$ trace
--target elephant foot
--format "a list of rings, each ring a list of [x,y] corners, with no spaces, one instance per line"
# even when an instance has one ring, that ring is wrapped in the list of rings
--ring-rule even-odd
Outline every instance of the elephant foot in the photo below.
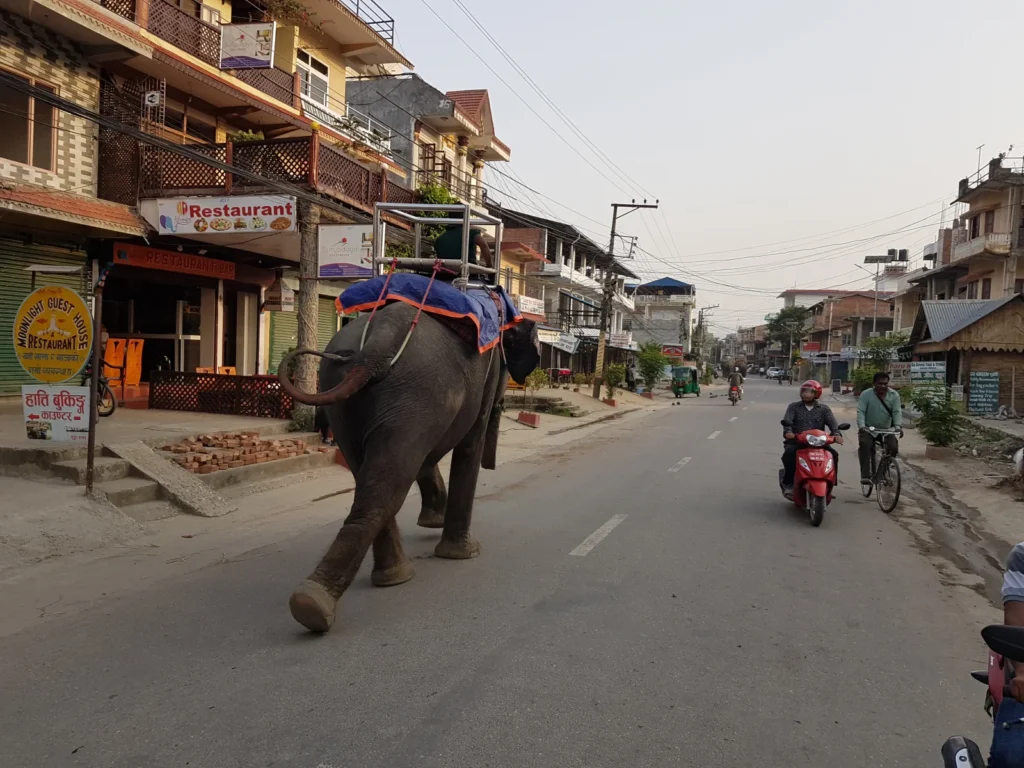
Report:
[[[440,511],[424,508],[421,511],[417,521],[417,526],[430,529],[436,529],[443,528],[445,516],[444,511]]]
[[[480,553],[481,549],[479,543],[468,536],[463,539],[453,541],[443,538],[439,542],[435,548],[435,556],[444,559],[454,559],[459,560],[476,558]]]
[[[314,632],[327,633],[335,621],[337,602],[321,584],[308,579],[302,582],[293,593],[289,601],[289,607],[293,618],[309,630]]]
[[[373,586],[382,587],[396,586],[404,583],[410,580],[414,576],[415,572],[412,562],[407,558],[403,558],[398,564],[390,568],[381,570],[373,570],[371,574],[371,582]]]

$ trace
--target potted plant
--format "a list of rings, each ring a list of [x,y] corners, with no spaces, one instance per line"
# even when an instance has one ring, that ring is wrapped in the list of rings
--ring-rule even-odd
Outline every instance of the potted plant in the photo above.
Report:
[[[640,374],[645,386],[644,396],[650,399],[654,399],[654,391],[658,382],[663,375],[665,366],[668,358],[662,353],[661,345],[655,342],[646,342],[641,345],[637,360]]]
[[[617,406],[617,402],[614,398],[616,390],[622,383],[625,378],[625,366],[622,364],[611,364],[607,368],[604,379],[606,387],[606,399],[603,400],[604,403],[613,407]]]
[[[963,434],[965,427],[965,421],[960,404],[951,398],[951,389],[943,387],[917,387],[907,393],[908,402],[920,415],[916,422],[916,426],[928,443],[926,447],[926,458],[941,460],[953,458],[956,454],[952,446]]]
[[[549,379],[547,373],[539,368],[537,368],[527,376],[525,383],[525,390],[530,392],[535,398],[540,389],[541,389],[549,384]],[[516,421],[520,423],[535,428],[539,426],[540,418],[540,414],[533,411],[521,410]]]
[[[577,373],[572,376],[573,387],[573,391],[577,393],[581,391],[581,387],[586,386],[588,382],[588,378],[586,374],[581,373]]]

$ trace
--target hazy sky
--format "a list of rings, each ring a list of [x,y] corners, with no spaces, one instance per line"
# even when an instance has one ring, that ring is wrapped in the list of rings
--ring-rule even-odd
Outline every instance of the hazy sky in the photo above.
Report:
[[[661,198],[661,212],[631,215],[620,223],[620,232],[639,236],[643,249],[634,269],[646,278],[667,274],[697,284],[699,305],[721,304],[714,317],[716,334],[757,322],[781,303],[774,296],[787,287],[871,287],[872,277],[857,267],[865,254],[906,247],[919,260],[922,247],[933,240],[944,206],[948,223],[958,179],[977,170],[978,144],[984,161],[1016,142],[1012,156],[1024,155],[1024,101],[1017,92],[1014,32],[1024,28],[1024,4],[1012,0],[970,3],[947,0],[718,2],[520,0],[514,3],[460,0],[551,100],[633,181],[625,181],[571,131],[473,25],[454,0],[378,0],[396,20],[397,42],[421,76],[442,90],[488,88],[498,134],[512,149],[513,162],[495,166],[578,213],[571,212],[490,171],[487,180],[500,200],[502,186],[522,210],[551,215],[542,205],[606,243],[612,202],[647,196]],[[428,10],[428,2],[540,115],[601,171],[593,170]]]

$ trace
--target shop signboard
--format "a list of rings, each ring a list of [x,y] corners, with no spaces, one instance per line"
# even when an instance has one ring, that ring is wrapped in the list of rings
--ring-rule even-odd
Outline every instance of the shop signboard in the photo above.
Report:
[[[221,32],[220,69],[236,69],[269,68],[273,66],[275,38],[275,22],[270,22],[238,24],[224,24],[220,26]]]
[[[613,333],[609,334],[609,342],[610,346],[618,348],[627,349],[629,348],[632,340],[632,336],[631,332],[622,332],[620,333]]]
[[[47,384],[61,383],[77,376],[85,365],[91,353],[93,337],[93,322],[87,303],[77,292],[61,286],[45,286],[30,293],[16,313],[13,325],[13,339],[16,356],[23,369],[33,378]]]
[[[910,373],[911,363],[907,362],[895,362],[890,364],[889,368],[890,382],[890,386],[898,388],[910,385]]]
[[[662,354],[670,358],[682,358],[685,351],[683,345],[678,345],[662,344]]]
[[[571,355],[577,351],[580,341],[577,337],[571,334],[564,333],[560,333],[558,340],[554,342],[551,346],[562,351],[564,351]]]
[[[373,225],[320,225],[318,235],[318,276],[322,279],[340,278],[345,279],[373,277],[372,265]]]
[[[521,312],[536,315],[545,315],[545,310],[544,300],[542,300],[520,294],[516,294],[514,297],[516,305]]]
[[[925,389],[932,390],[932,399],[944,397],[945,389],[946,362],[942,361],[919,361],[910,363],[910,384],[917,389]]]
[[[215,259],[199,255],[159,249],[133,244],[116,244],[113,250],[113,264],[118,265],[160,270],[203,277],[209,277],[219,279],[234,280],[237,266],[232,262]]]
[[[817,353],[821,351],[821,342],[816,342],[806,341],[801,343],[801,354]]]
[[[89,388],[84,386],[61,386],[23,385],[22,390],[22,399],[27,437],[31,439],[46,440],[57,442],[87,442],[89,431],[89,409],[90,405]]]
[[[968,412],[972,414],[989,414],[999,412],[999,373],[986,371],[971,371],[969,377]]]
[[[157,200],[157,229],[160,234],[195,235],[220,235],[256,233],[272,234],[296,231],[297,209],[295,198],[281,195],[260,196],[203,197],[185,198],[162,198]]]

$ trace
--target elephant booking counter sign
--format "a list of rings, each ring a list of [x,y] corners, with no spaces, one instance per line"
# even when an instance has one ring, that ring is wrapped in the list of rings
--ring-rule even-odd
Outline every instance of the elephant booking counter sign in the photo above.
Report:
[[[22,389],[23,410],[27,435],[29,439],[51,440],[57,442],[87,442],[89,431],[89,388],[81,386],[56,386],[24,385]]]
[[[15,352],[21,366],[34,379],[49,384],[64,382],[79,374],[90,356],[93,337],[92,319],[87,304],[77,292],[61,286],[46,286],[33,292],[25,299],[14,318],[13,335]]]

